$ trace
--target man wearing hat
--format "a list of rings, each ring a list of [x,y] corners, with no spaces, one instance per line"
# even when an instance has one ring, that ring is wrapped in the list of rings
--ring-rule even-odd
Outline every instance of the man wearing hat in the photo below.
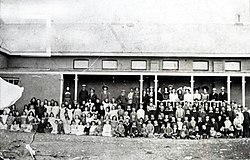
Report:
[[[86,89],[86,85],[84,84],[83,83],[81,91],[79,93],[79,104],[82,105],[83,105],[83,101],[85,101],[85,104],[88,98],[88,91]]]
[[[221,92],[219,94],[219,101],[222,101],[223,102],[228,100],[228,95],[225,91],[225,87],[221,87]]]
[[[107,85],[103,85],[102,89],[104,90],[101,92],[101,102],[102,102],[106,99],[110,100],[111,99],[110,94],[110,92],[108,92],[108,86]]]
[[[126,94],[126,91],[124,90],[122,90],[120,95],[119,95],[117,99],[118,105],[121,105],[122,109],[126,110],[127,108],[128,99],[125,94]]]
[[[213,101],[218,101],[218,95],[216,91],[216,88],[214,88],[213,87],[212,92],[209,97],[210,97],[210,100]]]
[[[92,103],[95,103],[97,98],[97,95],[95,93],[95,89],[93,88],[90,89],[89,99],[91,99]]]

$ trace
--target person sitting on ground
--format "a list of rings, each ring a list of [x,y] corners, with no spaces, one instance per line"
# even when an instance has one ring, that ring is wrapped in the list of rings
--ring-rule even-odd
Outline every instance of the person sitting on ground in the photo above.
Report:
[[[103,127],[102,123],[99,119],[97,122],[97,125],[95,129],[95,135],[97,136],[101,136],[102,135]]]
[[[83,134],[85,135],[89,135],[90,133],[90,129],[91,127],[89,122],[87,122],[87,123],[84,127]]]
[[[119,121],[119,123],[117,127],[114,131],[114,136],[117,137],[124,137],[125,135],[125,129],[123,125],[123,122],[121,121]]]
[[[168,121],[166,128],[165,127],[164,137],[167,138],[173,138],[173,128],[172,130],[171,125]]]
[[[154,127],[150,120],[149,120],[146,128],[147,130],[147,134],[149,138],[154,138]]]
[[[106,122],[103,127],[102,136],[107,137],[112,137],[111,129],[110,120],[106,120]]]
[[[132,121],[132,125],[130,129],[130,137],[133,138],[140,136],[139,135],[139,131],[137,127],[135,120],[133,123]]]
[[[12,126],[11,124],[10,131],[11,131],[15,132],[20,131],[20,127],[18,123],[16,123],[18,122],[14,120]]]

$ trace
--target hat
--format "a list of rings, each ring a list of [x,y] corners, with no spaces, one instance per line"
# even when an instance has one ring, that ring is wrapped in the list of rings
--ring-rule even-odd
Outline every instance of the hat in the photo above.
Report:
[[[168,84],[168,88],[173,88],[173,85],[171,83],[169,86]]]
[[[222,88],[221,86],[221,90],[225,90],[225,89],[224,85]]]
[[[95,89],[93,87],[91,88],[89,89],[92,90],[95,92]]]
[[[86,84],[82,84],[82,87],[86,87]]]
[[[123,89],[122,91],[121,89],[121,92],[125,92],[127,91]]]
[[[215,91],[218,89],[214,88],[211,90]]]
[[[102,89],[107,88],[108,90],[108,86],[107,85],[103,85]]]

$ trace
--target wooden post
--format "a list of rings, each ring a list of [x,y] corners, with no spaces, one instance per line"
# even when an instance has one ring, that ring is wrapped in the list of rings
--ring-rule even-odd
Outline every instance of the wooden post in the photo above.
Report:
[[[140,81],[139,79],[140,83],[140,103],[142,104],[143,90],[143,75],[140,75]]]

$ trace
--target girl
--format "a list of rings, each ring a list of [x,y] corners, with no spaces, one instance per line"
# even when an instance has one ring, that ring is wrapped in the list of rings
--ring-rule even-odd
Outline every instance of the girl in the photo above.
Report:
[[[7,111],[4,110],[2,115],[0,115],[2,120],[3,125],[5,125],[7,121],[8,116]],[[7,129],[7,128],[6,127],[6,129]]]
[[[59,115],[60,108],[58,103],[56,100],[54,103],[54,107],[53,105],[51,111],[55,116]]]
[[[68,108],[67,112],[68,110],[68,116],[71,121],[73,120],[73,115],[74,109],[73,109],[71,104],[69,104]]]
[[[89,135],[94,136],[92,135],[96,135],[96,130],[97,126],[95,122],[93,121],[92,120],[91,125],[89,132]]]
[[[103,127],[102,122],[99,120],[97,123],[97,125],[95,129],[95,135],[97,136],[101,136],[102,135]]]
[[[180,137],[181,139],[185,139],[189,138],[189,133],[185,125],[183,125],[182,130],[180,132]]]
[[[117,117],[115,116],[113,116],[111,122],[111,130],[113,132],[111,132],[113,136],[115,129],[116,131],[116,129],[118,125]]]
[[[110,108],[108,106],[105,111],[105,119],[110,119],[111,117]]]
[[[51,133],[54,134],[58,134],[58,120],[55,120],[52,126],[52,128],[53,128]]]
[[[15,117],[14,117],[12,112],[10,112],[8,117],[7,118],[6,122],[8,131],[11,127],[11,126],[13,123],[15,119]]]
[[[91,111],[94,105],[94,102],[93,104],[92,99],[88,99],[88,102],[85,104],[86,108],[87,106],[90,111]]]
[[[139,135],[139,131],[136,125],[136,122],[132,122],[132,125],[130,129],[130,137],[135,138],[133,137],[138,137]]]
[[[10,132],[11,131],[15,132],[20,131],[20,127],[18,123],[16,122],[18,121],[14,121],[10,128]]]
[[[118,109],[117,106],[116,100],[113,96],[110,103],[110,107],[114,110]]]
[[[146,125],[147,133],[147,134],[149,138],[153,138],[154,136],[154,127],[150,120],[149,119],[147,126]]]
[[[65,135],[66,134],[70,134],[70,127],[71,121],[67,113],[65,113],[64,126]]]
[[[36,112],[35,111],[35,106],[34,105],[30,105],[30,110],[29,108],[28,115],[31,111],[33,114],[34,116]]]
[[[86,118],[86,123],[91,123],[93,121],[93,117],[92,117],[90,112],[88,112]]]
[[[103,106],[105,111],[107,107],[108,108],[110,109],[110,104],[108,99],[106,99],[103,101]]]
[[[81,111],[80,107],[78,103],[76,106],[76,109],[74,109],[74,117],[79,116],[79,118],[82,114],[82,109]],[[88,107],[85,107],[85,111],[84,112],[85,114],[88,113]]]
[[[61,104],[60,115],[60,119],[64,121],[65,119],[65,113],[67,113],[67,108],[66,108],[64,103]]]
[[[74,135],[76,135],[78,132],[78,126],[77,126],[75,121],[73,120],[70,127],[70,133]]]
[[[77,124],[79,124],[81,120],[80,119],[78,115],[77,114],[74,120],[76,123]]]
[[[90,126],[91,128],[90,123],[87,123],[85,127],[84,128],[83,134],[85,135],[89,135],[90,131]]]
[[[29,111],[28,105],[24,105],[23,113],[24,112],[26,112],[27,115]]]
[[[43,106],[46,108],[46,112],[50,115],[52,110],[51,102],[49,101],[48,100],[46,105]]]
[[[105,112],[103,104],[102,106],[101,104],[100,109],[98,112],[98,119],[100,119],[100,117],[104,116],[103,117],[105,116]]]
[[[103,127],[102,136],[109,137],[111,137],[112,136],[111,131],[111,127],[110,122],[111,121],[107,120]]]

